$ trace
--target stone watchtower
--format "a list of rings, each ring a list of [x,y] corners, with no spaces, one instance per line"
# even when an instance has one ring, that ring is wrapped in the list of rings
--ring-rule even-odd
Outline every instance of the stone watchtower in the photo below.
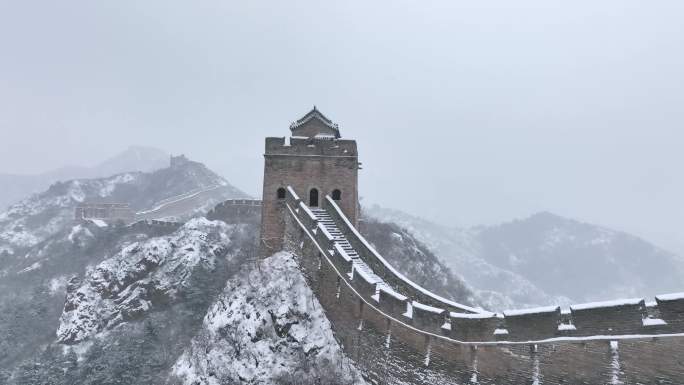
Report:
[[[355,140],[345,140],[341,138],[338,126],[326,117],[315,107],[303,117],[290,125],[291,137],[266,137],[261,232],[261,256],[268,256],[275,252],[282,250],[285,230],[285,199],[287,186],[291,186],[303,201],[311,207],[319,207],[327,194],[335,200],[354,226],[357,225],[359,210],[358,199],[358,174],[359,164]]]

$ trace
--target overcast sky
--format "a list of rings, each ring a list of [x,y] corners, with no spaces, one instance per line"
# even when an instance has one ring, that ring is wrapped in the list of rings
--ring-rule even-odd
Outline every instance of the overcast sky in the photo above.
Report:
[[[35,173],[66,164],[91,165],[134,144],[153,146],[205,162],[246,192],[260,195],[264,136],[287,136],[289,124],[315,105],[340,125],[342,136],[358,140],[363,168],[359,188],[365,204],[378,203],[452,225],[489,224],[526,216],[543,210],[636,233],[684,255],[684,1],[507,1],[194,1],[66,1],[0,0],[0,172]]]

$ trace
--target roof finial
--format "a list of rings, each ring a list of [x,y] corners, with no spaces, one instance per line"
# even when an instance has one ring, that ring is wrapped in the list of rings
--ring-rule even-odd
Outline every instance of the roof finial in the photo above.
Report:
[[[314,111],[316,111],[316,105],[314,105],[313,108]]]

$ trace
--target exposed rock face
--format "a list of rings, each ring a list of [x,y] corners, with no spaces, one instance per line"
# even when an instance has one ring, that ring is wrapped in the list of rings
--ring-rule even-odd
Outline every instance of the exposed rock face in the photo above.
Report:
[[[59,342],[72,343],[82,341],[98,332],[112,328],[122,322],[141,318],[147,312],[159,306],[168,304],[178,300],[179,296],[188,286],[190,278],[197,268],[212,269],[218,258],[233,258],[226,252],[236,234],[246,231],[245,225],[228,225],[222,222],[198,218],[190,221],[172,235],[130,244],[113,257],[107,259],[88,271],[83,279],[71,279],[68,284],[66,301],[57,334]]]
[[[333,335],[330,324],[319,303],[308,286],[292,255],[287,253],[279,253],[260,262],[258,266],[249,268],[229,281],[223,293],[205,317],[203,328],[174,366],[174,373],[182,378],[185,384],[222,384],[229,383],[254,384],[363,384],[361,377],[345,356]]]

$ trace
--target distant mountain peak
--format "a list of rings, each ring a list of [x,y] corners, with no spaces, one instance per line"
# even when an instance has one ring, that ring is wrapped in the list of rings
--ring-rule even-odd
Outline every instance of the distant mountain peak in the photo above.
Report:
[[[123,151],[104,161],[92,168],[94,176],[104,177],[124,172],[139,171],[147,172],[156,170],[167,167],[169,163],[170,155],[166,152],[156,148],[136,145],[132,145]]]
[[[67,166],[54,169],[43,173],[32,175],[22,175],[0,174],[0,183],[4,188],[0,190],[0,209],[47,188],[56,182],[78,179],[91,178],[103,178],[127,172],[150,172],[168,167],[170,160],[170,155],[164,151],[156,148],[137,145],[132,145],[121,152],[107,159],[92,167],[78,166]]]

